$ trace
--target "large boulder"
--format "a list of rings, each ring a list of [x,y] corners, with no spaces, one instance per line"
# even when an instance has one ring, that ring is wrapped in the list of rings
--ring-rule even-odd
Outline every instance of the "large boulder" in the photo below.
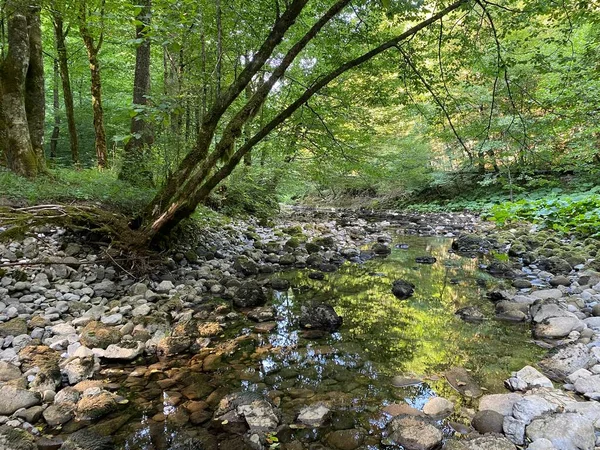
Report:
[[[533,441],[540,438],[549,439],[558,450],[593,450],[596,441],[593,423],[581,415],[576,413],[565,413],[563,414],[557,414],[533,420],[526,430],[526,436]]]

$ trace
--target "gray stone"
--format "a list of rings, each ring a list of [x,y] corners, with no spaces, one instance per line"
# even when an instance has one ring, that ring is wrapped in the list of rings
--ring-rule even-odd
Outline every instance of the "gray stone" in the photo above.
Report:
[[[251,432],[259,432],[274,431],[277,427],[279,423],[279,418],[273,406],[268,402],[264,400],[255,400],[252,403],[238,406],[237,412],[244,417],[249,427]]]
[[[530,366],[525,366],[524,368],[514,373],[512,377],[505,381],[505,383],[512,391],[525,391],[537,387],[547,387],[552,388],[553,386],[552,382],[540,372],[536,369]]]
[[[8,425],[2,425],[0,428],[0,449],[5,450],[37,450],[37,446],[34,437],[26,431],[18,428],[14,428]]]
[[[140,342],[123,342],[119,344],[112,344],[107,347],[102,353],[102,357],[108,359],[117,359],[130,360],[134,359],[140,355],[144,352],[145,347],[144,343]]]
[[[117,288],[116,284],[109,280],[104,280],[100,282],[93,285],[94,292],[96,296],[103,297],[111,298],[115,295]]]
[[[535,329],[535,335],[540,338],[559,338],[568,336],[573,331],[581,331],[584,327],[584,323],[576,317],[553,317],[546,319],[543,323],[538,323]]]
[[[487,435],[483,436],[479,436],[465,440],[449,440],[444,447],[444,450],[516,450],[516,446],[503,436],[493,435]]]
[[[512,442],[517,445],[523,445],[525,441],[525,431],[526,423],[511,416],[505,416],[503,423],[503,429],[504,433],[508,439]]]
[[[101,317],[101,322],[106,325],[115,325],[120,324],[123,319],[123,318],[122,314],[116,313],[111,315]]]
[[[406,450],[428,450],[436,448],[441,444],[443,437],[442,432],[428,421],[416,416],[400,416],[393,419],[388,426],[389,435],[389,439],[397,445],[401,446]]]
[[[75,405],[71,403],[60,403],[51,405],[43,411],[43,415],[44,419],[50,426],[55,427],[66,423],[73,419],[75,415]]]
[[[435,417],[445,417],[453,413],[454,409],[454,404],[450,401],[444,398],[440,397],[431,397],[424,406],[422,411],[427,415]]]
[[[297,419],[301,423],[308,426],[315,427],[321,427],[328,418],[330,414],[330,409],[323,404],[314,404],[305,407],[301,409]]]
[[[504,416],[512,414],[514,404],[522,399],[524,395],[517,393],[509,393],[505,394],[492,394],[481,397],[479,404],[479,410],[492,410]]]
[[[0,389],[0,415],[10,415],[19,409],[34,406],[40,403],[41,397],[39,393],[17,388],[9,385],[3,385]]]
[[[151,312],[151,307],[146,304],[144,304],[137,307],[132,310],[132,315],[133,317],[146,316]]]
[[[540,438],[549,439],[558,450],[593,450],[595,445],[595,436],[593,423],[578,413],[564,413],[541,418],[534,420],[527,428],[526,433],[527,437],[533,441]]]
[[[586,345],[581,343],[577,343],[558,348],[553,351],[551,355],[542,360],[539,365],[546,373],[551,374],[552,378],[560,379],[564,378],[579,369],[587,367],[593,360]]]
[[[477,431],[482,434],[491,433],[503,433],[503,426],[504,416],[495,411],[491,410],[482,410],[477,412],[473,418],[471,423],[473,427]]]
[[[574,387],[576,392],[583,394],[596,393],[600,393],[600,375],[593,375],[586,377],[579,377],[574,383]]]
[[[528,395],[514,405],[512,414],[514,418],[528,424],[535,419],[549,413],[555,412],[559,409],[558,405],[552,403],[542,397],[535,395]]]
[[[4,361],[0,361],[0,381],[4,382],[20,378],[22,374],[19,368],[13,364]]]

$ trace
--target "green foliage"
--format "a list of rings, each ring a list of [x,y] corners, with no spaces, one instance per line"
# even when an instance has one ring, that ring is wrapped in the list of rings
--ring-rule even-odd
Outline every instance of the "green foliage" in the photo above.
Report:
[[[110,170],[102,172],[95,169],[74,170],[64,169],[55,169],[50,171],[50,176],[43,176],[32,180],[19,177],[10,172],[0,169],[0,184],[3,188],[2,195],[9,200],[21,203],[33,204],[55,202],[69,202],[73,200],[87,202],[97,202],[107,205],[111,205],[125,212],[135,212],[145,205],[151,198],[154,193],[152,190],[136,188],[117,179],[116,172]]]
[[[523,220],[530,221],[542,227],[552,229],[560,232],[596,236],[600,236],[600,186],[595,186],[587,191],[568,195],[564,194],[558,189],[550,195],[537,199],[524,199],[514,202],[507,202],[491,207],[489,211],[489,217],[500,224]]]

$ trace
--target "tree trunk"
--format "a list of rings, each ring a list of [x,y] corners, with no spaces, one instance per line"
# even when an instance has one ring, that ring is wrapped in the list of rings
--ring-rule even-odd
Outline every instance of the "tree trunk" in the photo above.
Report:
[[[91,91],[93,115],[93,121],[95,133],[95,146],[98,168],[102,169],[106,168],[108,164],[107,157],[107,148],[102,101],[102,89],[100,65],[98,57],[103,41],[103,29],[100,33],[97,44],[94,43],[94,39],[87,26],[87,7],[84,0],[81,5],[80,10],[80,33],[84,42],[88,56],[91,79]],[[103,0],[100,15],[102,21],[104,14],[104,2]]]
[[[222,15],[221,4],[220,0],[215,0],[216,4],[216,24],[217,30],[216,61],[216,99],[220,96],[221,92],[222,74],[222,58],[223,54],[222,43],[222,38],[223,34],[222,29]]]
[[[62,82],[63,96],[67,121],[72,162],[75,166],[79,166],[79,150],[78,137],[75,119],[73,94],[71,85],[68,62],[68,58],[66,44],[63,19],[59,11],[53,10],[53,24],[56,42],[57,51],[60,76]]]
[[[34,114],[41,114],[42,125],[44,112],[43,83],[41,87],[41,99],[32,102],[33,91],[40,89],[38,77],[40,70],[43,78],[43,69],[40,65],[41,55],[39,20],[40,6],[36,4],[31,9],[31,2],[14,0],[6,2],[5,9],[8,19],[7,35],[8,47],[6,55],[2,63],[0,76],[1,88],[1,134],[4,139],[0,142],[8,168],[19,175],[34,177],[44,170],[41,146],[43,142],[43,129],[39,129],[40,118]],[[28,76],[33,76],[34,80],[28,82]],[[27,115],[28,110],[32,115],[31,119]],[[40,51],[39,55],[32,54]],[[34,67],[30,67],[31,60]]]
[[[44,140],[45,110],[45,86],[42,47],[42,36],[40,15],[41,7],[39,0],[35,1],[30,0],[27,2],[28,10],[27,19],[29,30],[29,65],[25,83],[25,104],[28,124],[32,147],[39,161],[44,161],[44,152],[43,148]]]
[[[223,136],[213,152],[204,161],[200,168],[196,167],[199,149],[208,148],[222,114],[217,114],[223,105],[223,100],[220,96],[207,114],[196,146],[184,160],[178,172],[146,208],[145,214],[138,222],[142,228],[142,236],[147,240],[151,241],[169,232],[180,222],[191,215],[199,203],[205,200],[213,189],[230,174],[247,153],[287,119],[321,89],[344,73],[368,61],[389,49],[395,48],[403,41],[465,4],[469,0],[459,0],[427,19],[412,27],[403,33],[356,58],[341,65],[327,74],[321,76],[299,97],[243,144],[223,166],[217,169],[217,163],[222,155],[235,143],[241,132],[243,125],[255,115],[276,81],[282,77],[286,70],[296,57],[326,23],[338,13],[347,2],[340,0],[292,47],[273,71],[269,79],[259,87],[250,100],[230,121],[224,129]],[[234,82],[236,96],[250,83],[251,76],[245,79],[248,65]],[[258,52],[250,64],[254,63],[262,52]],[[175,179],[178,183],[176,187],[171,184]],[[286,16],[290,6],[280,19]],[[294,19],[286,24],[289,28]],[[231,86],[224,95],[230,92]],[[244,83],[241,87],[240,80]]]
[[[148,168],[148,153],[153,142],[153,132],[151,126],[146,120],[146,110],[136,113],[131,122],[131,138],[126,144],[124,150],[124,159],[119,178],[135,184],[152,184],[152,174]],[[136,39],[143,39],[136,50],[136,62],[134,78],[133,102],[135,109],[144,109],[148,103],[148,96],[150,92],[150,71],[151,55],[150,41],[147,37],[147,32],[151,22],[151,0],[139,0],[141,8],[136,18]]]
[[[60,130],[60,116],[59,112],[60,108],[59,87],[60,81],[59,66],[58,59],[54,59],[53,68],[53,106],[54,124],[52,133],[50,141],[50,158],[53,159],[56,157],[56,153],[58,142]]]

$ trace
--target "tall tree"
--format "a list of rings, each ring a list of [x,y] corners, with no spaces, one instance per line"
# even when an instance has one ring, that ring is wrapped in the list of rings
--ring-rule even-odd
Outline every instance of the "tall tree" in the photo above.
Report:
[[[427,19],[423,20],[411,28],[353,59],[339,65],[334,69],[314,79],[308,88],[286,107],[282,108],[272,119],[236,150],[236,145],[246,123],[254,118],[277,83],[281,82],[288,69],[310,42],[336,17],[348,6],[350,0],[338,0],[319,16],[312,26],[294,42],[287,42],[290,46],[285,53],[277,53],[277,47],[306,7],[308,0],[292,0],[282,14],[277,13],[275,22],[266,39],[229,86],[223,90],[204,116],[196,144],[146,209],[143,216],[137,222],[142,226],[142,234],[147,239],[151,239],[170,230],[182,220],[188,217],[219,183],[226,178],[249,151],[292,115],[321,89],[344,73],[368,61],[389,49],[396,48],[407,39],[412,37],[420,31],[465,4],[470,0],[458,0]],[[242,106],[233,106],[247,86],[269,60],[272,64],[266,78]],[[212,144],[218,127],[222,130],[213,148]],[[212,147],[212,151],[206,156],[207,150]],[[220,161],[225,161],[222,166],[218,167]]]
[[[43,150],[45,104],[44,79],[40,19],[40,2],[32,0],[8,0],[5,4],[5,12],[7,19],[7,34],[8,48],[0,69],[1,94],[0,99],[1,111],[0,128],[1,146],[8,168],[17,173],[29,177],[34,177],[45,170]]]
[[[152,14],[152,0],[140,0],[138,6],[139,10],[136,16],[136,39],[137,43],[133,93],[133,103],[135,114],[131,120],[131,136],[124,149],[124,158],[119,177],[135,184],[142,182],[152,182],[151,172],[147,168],[148,154],[154,139],[151,125],[146,119],[147,112],[145,109],[148,104],[148,96],[150,92],[151,43],[149,34]]]
[[[99,33],[97,40],[92,33],[90,23],[90,8],[88,4],[88,0],[80,0],[79,7],[79,27],[80,33],[85,45],[88,57],[91,79],[91,91],[93,115],[93,119],[95,134],[95,147],[97,160],[97,164],[100,169],[106,168],[108,164],[106,136],[104,122],[104,115],[102,103],[102,87],[100,62],[98,56],[104,40],[104,32],[105,0],[100,0],[100,5],[98,9],[97,14]]]
[[[80,161],[79,156],[79,143],[75,119],[75,114],[73,96],[71,85],[69,69],[69,63],[66,42],[66,37],[67,33],[64,28],[64,21],[62,13],[57,2],[54,2],[51,12],[57,51],[57,57],[62,85],[65,110],[69,135],[71,158],[74,165],[78,165]]]
[[[54,58],[53,65],[53,109],[54,123],[50,141],[50,158],[52,159],[56,158],[58,142],[60,131],[60,102],[59,89],[60,79],[58,58]]]

